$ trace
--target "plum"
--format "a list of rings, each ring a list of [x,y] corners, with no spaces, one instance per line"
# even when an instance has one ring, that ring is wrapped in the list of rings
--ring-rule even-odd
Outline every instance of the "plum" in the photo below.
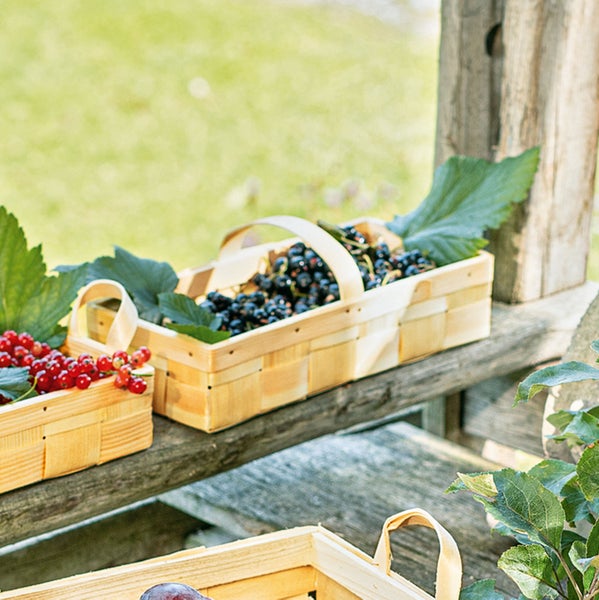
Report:
[[[211,600],[211,599],[203,595],[193,588],[185,584],[181,583],[167,582],[169,583],[161,583],[153,586],[144,592],[139,600]]]

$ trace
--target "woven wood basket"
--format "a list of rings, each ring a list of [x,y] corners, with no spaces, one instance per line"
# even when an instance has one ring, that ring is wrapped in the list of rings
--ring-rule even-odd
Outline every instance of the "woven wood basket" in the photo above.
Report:
[[[408,525],[421,525],[435,529],[440,543],[435,596],[436,600],[458,600],[461,586],[462,569],[459,551],[451,535],[428,513],[419,509],[413,509],[390,517],[384,525],[375,554],[372,558],[321,526],[307,526],[263,535],[210,548],[200,548],[180,552],[160,558],[72,577],[17,590],[0,593],[0,600],[21,598],[29,600],[78,600],[83,599],[106,600],[114,598],[121,600],[138,600],[145,590],[156,584],[175,581],[190,585],[214,600],[307,600],[316,596],[319,600],[432,600],[431,596],[405,578],[391,571],[389,532]]]
[[[435,269],[365,292],[358,267],[343,246],[316,224],[291,216],[275,216],[262,219],[233,230],[225,237],[217,260],[205,266],[180,273],[179,291],[197,299],[213,289],[226,291],[245,282],[264,266],[265,258],[281,251],[299,238],[314,249],[329,265],[339,285],[341,300],[211,345],[141,320],[133,340],[135,345],[148,345],[153,352],[156,375],[154,410],[177,421],[208,432],[222,429],[283,405],[340,385],[489,335],[493,268],[493,255],[483,252],[473,258]],[[106,307],[93,305],[88,316],[90,335],[103,340],[115,314]],[[298,237],[271,244],[250,245],[257,225],[269,225],[294,233]],[[380,221],[367,219],[353,224],[367,235],[384,235],[392,247],[400,241]]]
[[[0,493],[39,481],[78,471],[149,447],[152,442],[152,421],[153,367],[145,366],[141,371],[148,381],[146,393],[137,395],[115,388],[111,378],[93,382],[87,390],[70,389],[53,392],[0,407]],[[109,281],[99,281],[82,290],[74,304],[69,331],[63,351],[72,357],[88,351],[93,356],[129,346],[135,329],[137,310],[120,284]],[[87,302],[103,298],[119,298],[121,304],[106,344],[101,344],[80,334],[80,310]],[[127,328],[123,323],[133,324],[133,328]]]

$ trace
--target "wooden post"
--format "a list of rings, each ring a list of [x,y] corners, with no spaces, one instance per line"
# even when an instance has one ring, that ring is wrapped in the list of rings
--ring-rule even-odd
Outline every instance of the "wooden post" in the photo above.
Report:
[[[454,152],[498,160],[537,145],[541,147],[540,167],[528,201],[515,210],[510,220],[497,233],[492,231],[490,249],[497,257],[493,298],[506,302],[520,302],[542,297],[583,283],[586,278],[599,125],[599,3],[594,0],[507,0],[498,3],[484,0],[443,0],[436,155],[437,165]],[[502,84],[498,89],[498,73]]]

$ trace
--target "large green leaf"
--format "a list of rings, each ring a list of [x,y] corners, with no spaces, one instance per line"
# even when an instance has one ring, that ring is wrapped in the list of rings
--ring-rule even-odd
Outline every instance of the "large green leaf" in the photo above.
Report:
[[[522,401],[527,401],[544,389],[561,384],[591,380],[599,380],[599,369],[585,363],[578,361],[569,361],[547,367],[534,372],[524,379],[518,386],[514,404],[515,405]]]
[[[420,249],[439,265],[449,264],[473,256],[488,243],[484,236],[486,230],[498,228],[509,216],[515,203],[519,203],[525,199],[532,184],[539,160],[539,147],[530,149],[515,157],[509,157],[497,163],[465,156],[453,156],[436,169],[429,194],[416,209],[407,215],[394,217],[386,226],[402,238],[406,249]]]
[[[498,561],[498,566],[511,578],[515,581],[524,596],[532,600],[545,600],[549,598],[556,598],[558,594],[552,585],[555,585],[552,561],[543,548],[535,543],[530,545],[521,545],[510,548],[502,554]]]
[[[158,296],[161,292],[173,292],[178,283],[178,276],[170,264],[149,259],[140,258],[120,247],[115,245],[114,257],[105,256],[95,259],[89,266],[89,278],[94,279],[108,278],[120,282],[125,288],[136,305],[140,318],[151,322],[161,324],[162,316],[158,304]]]
[[[539,480],[525,473],[508,469],[503,469],[494,473],[494,482],[497,489],[497,495],[491,499],[476,495],[473,497],[483,504],[487,512],[510,529],[527,537],[530,542],[537,543],[555,551],[559,551],[561,544],[561,539],[565,518],[565,513],[558,498],[541,484]]]
[[[71,305],[84,281],[85,274],[83,269],[75,269],[68,273],[59,273],[54,276],[48,276],[40,245],[28,250],[26,237],[16,218],[0,205],[0,330],[13,329],[17,331],[27,331],[40,341],[51,341],[58,330],[60,320],[69,313]]]

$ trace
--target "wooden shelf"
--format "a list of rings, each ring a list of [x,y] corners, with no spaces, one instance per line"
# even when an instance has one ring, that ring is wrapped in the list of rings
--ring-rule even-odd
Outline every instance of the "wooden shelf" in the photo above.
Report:
[[[598,286],[592,283],[587,284],[537,301],[511,306],[496,303],[493,308],[491,336],[486,339],[447,351],[340,387],[284,407],[221,432],[209,434],[154,416],[154,443],[148,450],[70,475],[46,481],[0,495],[0,547],[64,527],[228,470],[283,449],[320,436],[387,417],[426,401],[457,392],[489,378],[557,359],[566,351],[573,332],[587,307],[597,294]]]

